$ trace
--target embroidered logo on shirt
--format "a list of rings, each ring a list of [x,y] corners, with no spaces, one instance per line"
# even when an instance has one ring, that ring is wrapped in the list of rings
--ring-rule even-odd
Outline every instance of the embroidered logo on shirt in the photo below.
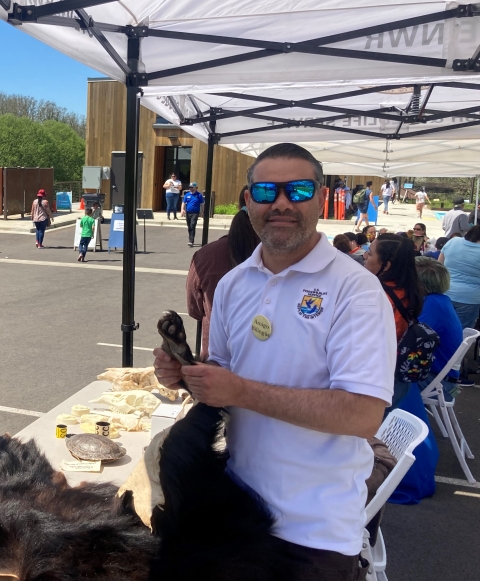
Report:
[[[301,302],[297,304],[297,310],[299,314],[305,318],[310,319],[318,317],[323,311],[322,305],[323,299],[323,295],[326,295],[328,293],[320,292],[318,289],[310,290],[303,289],[304,295]]]

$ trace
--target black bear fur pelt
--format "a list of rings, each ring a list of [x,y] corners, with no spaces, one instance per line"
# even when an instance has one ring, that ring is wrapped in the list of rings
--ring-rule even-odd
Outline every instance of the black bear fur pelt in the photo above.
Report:
[[[199,403],[192,408],[185,418],[174,425],[163,445],[160,462],[160,480],[165,497],[164,508],[155,508],[152,518],[155,533],[162,539],[159,563],[151,580],[174,581],[273,581],[276,577],[275,573],[276,563],[274,543],[272,535],[274,520],[262,499],[253,492],[248,492],[234,482],[225,472],[228,453],[218,445],[224,431],[223,411]]]
[[[33,441],[23,443],[8,436],[0,437],[0,573],[14,574],[22,581],[73,581],[88,579],[127,581],[142,581],[147,579],[154,560],[158,554],[160,542],[143,524],[131,508],[131,493],[120,499],[115,498],[118,488],[110,484],[86,484],[73,488],[69,487],[63,474],[55,471]]]
[[[131,493],[126,493],[121,499],[115,498],[117,487],[110,484],[86,484],[73,488],[69,487],[63,474],[55,471],[33,441],[23,443],[8,436],[0,437],[0,573],[13,573],[22,581],[78,581],[88,579],[107,581],[272,581],[277,578],[274,543],[272,535],[273,520],[262,500],[235,484],[225,472],[227,452],[218,449],[218,442],[223,434],[224,424],[221,410],[197,403],[185,418],[174,425],[162,448],[160,467],[161,482],[165,496],[165,506],[155,508],[152,518],[154,535],[142,524],[133,509]]]

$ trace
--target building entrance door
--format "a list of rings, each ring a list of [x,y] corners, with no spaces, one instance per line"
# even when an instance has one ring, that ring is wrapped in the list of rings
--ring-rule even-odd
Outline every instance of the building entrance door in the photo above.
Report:
[[[182,183],[182,191],[188,189],[190,178],[192,147],[169,147],[161,147],[163,155],[163,170],[160,176],[161,187],[173,172]],[[165,191],[162,186],[162,191],[160,209],[166,211],[166,200]],[[156,158],[160,164],[162,156],[159,155]],[[179,200],[179,206],[178,211],[180,208],[181,200]],[[156,168],[157,171],[161,168]]]

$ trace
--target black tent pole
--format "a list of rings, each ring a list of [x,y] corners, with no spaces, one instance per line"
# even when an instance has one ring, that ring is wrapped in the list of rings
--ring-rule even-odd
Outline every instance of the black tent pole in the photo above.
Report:
[[[136,218],[135,216],[138,154],[138,126],[139,122],[138,91],[136,82],[140,52],[140,38],[128,37],[128,64],[132,72],[127,78],[126,127],[125,158],[125,186],[124,209],[124,238],[123,261],[122,312],[122,322],[121,329],[123,334],[122,347],[122,367],[133,367],[133,333],[138,327],[134,320],[135,265]]]
[[[208,243],[208,235],[210,214],[212,186],[213,168],[214,149],[218,136],[215,135],[216,121],[214,120],[209,122],[210,130],[208,144],[205,191],[204,218],[202,238],[202,247]],[[202,331],[202,320],[197,321],[196,346],[196,356],[198,360],[200,359]]]

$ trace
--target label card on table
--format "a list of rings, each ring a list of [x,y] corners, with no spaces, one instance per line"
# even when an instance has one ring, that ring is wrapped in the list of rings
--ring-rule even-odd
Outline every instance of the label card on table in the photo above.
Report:
[[[63,460],[60,466],[63,471],[70,472],[101,472],[101,461],[87,461],[75,460],[69,461]]]

